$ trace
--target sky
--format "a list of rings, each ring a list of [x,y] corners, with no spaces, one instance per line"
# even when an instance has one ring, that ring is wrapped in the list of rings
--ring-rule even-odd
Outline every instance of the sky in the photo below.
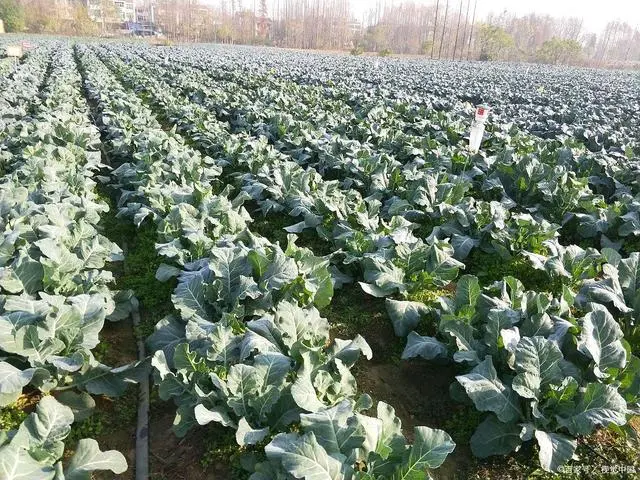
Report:
[[[499,13],[505,10],[519,15],[523,15],[531,12],[549,14],[556,17],[569,16],[575,16],[582,17],[584,21],[584,29],[588,31],[597,32],[603,29],[609,21],[622,19],[633,26],[640,26],[640,0],[478,0],[478,18],[482,19],[492,12]],[[375,5],[376,0],[350,0],[356,18],[362,18],[363,13]],[[432,4],[437,0],[413,0],[417,3]],[[458,0],[450,0],[450,10],[452,5],[459,5]],[[471,9],[473,9],[473,0],[471,0]],[[442,5],[447,0],[440,0]],[[394,0],[386,0],[389,4]],[[398,4],[401,0],[395,0]],[[455,6],[453,10],[457,12]]]

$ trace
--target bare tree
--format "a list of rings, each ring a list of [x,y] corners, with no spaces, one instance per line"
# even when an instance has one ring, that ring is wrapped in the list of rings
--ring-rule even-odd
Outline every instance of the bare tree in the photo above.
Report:
[[[437,0],[436,6],[435,17],[433,32],[433,37],[431,49],[431,58],[433,59],[436,40],[436,35],[438,23],[438,19],[440,0]]]
[[[474,28],[475,24],[477,7],[477,1],[479,0],[475,0],[472,20],[471,27],[468,44],[467,59],[468,60],[470,59],[471,51],[471,46],[474,32]]]
[[[358,21],[352,17],[350,0],[215,0],[164,0],[153,0],[157,6],[154,20],[169,38],[185,41],[220,41],[226,43],[271,43],[278,46],[312,49],[343,49],[357,46],[372,51],[388,50],[396,53],[425,54],[433,58],[464,59],[474,59],[479,47],[484,51],[483,57],[522,61],[569,61],[574,64],[578,57],[586,64],[598,66],[632,65],[640,60],[640,28],[621,21],[611,22],[598,35],[585,31],[583,21],[580,17],[558,18],[536,13],[519,16],[506,11],[485,17],[478,28],[478,0],[471,8],[471,0],[458,0],[458,17],[449,14],[450,0],[420,3],[413,0],[375,0]],[[16,0],[25,8],[27,31],[58,34],[73,33],[96,34],[118,29],[120,19],[113,0],[91,0],[86,3],[87,8],[76,8],[82,0]],[[564,47],[580,54],[572,57],[557,50]],[[489,50],[488,45],[499,46]]]
[[[438,59],[440,59],[442,54],[442,48],[444,43],[444,39],[446,27],[447,18],[449,5],[449,0],[446,0],[445,15],[444,14],[443,28],[440,43],[438,57]]]
[[[460,5],[459,10],[458,21],[456,31],[454,47],[453,54],[453,60],[455,60],[457,47],[458,46],[458,42],[460,27],[461,19],[463,4],[462,0],[460,0]]]
[[[468,26],[470,5],[470,0],[467,0],[467,6],[465,16],[465,23],[463,33],[463,39],[462,37],[460,56],[460,60],[462,60],[464,56],[464,48],[466,44],[466,38]]]

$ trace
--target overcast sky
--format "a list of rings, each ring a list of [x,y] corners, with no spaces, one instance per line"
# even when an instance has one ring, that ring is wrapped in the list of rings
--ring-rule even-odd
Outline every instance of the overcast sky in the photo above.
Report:
[[[640,26],[640,0],[478,0],[478,17],[483,18],[492,12],[499,13],[505,10],[521,15],[533,12],[544,13],[559,17],[564,16],[576,16],[584,18],[584,30],[597,31],[602,30],[609,21],[621,19],[634,26]],[[362,18],[363,12],[375,5],[376,0],[350,0],[354,13],[358,18]],[[457,15],[458,9],[451,5],[459,5],[458,0],[450,0],[450,9]],[[434,4],[436,0],[413,0],[417,3]],[[471,9],[473,9],[473,0],[471,0]],[[441,0],[441,5],[445,3],[446,0]],[[389,4],[393,0],[386,0]],[[465,4],[466,9],[466,0],[462,0]],[[401,0],[395,0],[396,4]]]

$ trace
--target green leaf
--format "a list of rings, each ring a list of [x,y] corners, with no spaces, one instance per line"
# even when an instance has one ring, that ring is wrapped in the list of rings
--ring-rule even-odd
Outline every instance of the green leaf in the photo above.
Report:
[[[513,380],[512,385],[513,390],[523,397],[531,399],[539,399],[541,389],[553,383],[559,383],[565,378],[559,363],[563,360],[563,355],[556,344],[542,337],[525,337],[520,340],[515,351],[515,368],[518,373]]]
[[[65,471],[65,480],[89,480],[93,472],[99,470],[109,470],[118,475],[127,470],[127,463],[125,457],[119,452],[112,450],[101,452],[97,442],[92,439],[83,439],[79,441],[74,454]]]
[[[269,433],[269,428],[267,427],[260,429],[254,429],[250,426],[245,417],[242,417],[239,422],[235,437],[237,442],[240,446],[254,445],[260,443]]]
[[[0,364],[0,394],[8,394],[16,392],[21,392],[23,387],[29,384],[36,370],[32,368],[21,370],[6,362],[2,361]]]
[[[275,325],[281,333],[282,337],[282,341],[287,347],[292,348],[297,342],[314,343],[320,341],[324,342],[329,336],[329,325],[327,320],[320,317],[318,310],[312,307],[304,309],[300,308],[297,304],[287,301],[281,301],[276,308],[273,321]]]
[[[576,439],[572,439],[564,435],[553,433],[548,433],[540,430],[536,430],[535,437],[540,448],[539,455],[539,460],[542,467],[545,471],[553,472],[557,472],[559,468],[571,459],[577,447],[577,443]]]
[[[439,467],[444,462],[446,458],[455,448],[455,444],[447,433],[443,431],[422,426],[418,426],[414,428],[415,436],[414,443],[404,456],[402,465],[394,475],[392,480],[403,480],[427,478],[425,471],[427,468],[434,469]]]
[[[416,328],[422,318],[432,310],[421,302],[391,300],[387,298],[385,301],[385,306],[390,319],[391,319],[396,336],[401,337],[406,337],[410,332]]]
[[[401,357],[404,360],[417,357],[421,357],[427,360],[431,360],[437,358],[446,358],[448,353],[446,346],[436,339],[432,337],[422,336],[412,331],[407,338],[407,343]]]
[[[456,377],[459,383],[464,387],[467,394],[474,403],[477,409],[481,411],[490,411],[495,413],[500,420],[506,423],[514,421],[520,418],[521,412],[518,397],[509,386],[504,384],[497,376],[496,370],[493,365],[491,356],[487,356],[484,361],[478,364],[470,373]]]
[[[521,443],[520,433],[522,429],[515,423],[504,423],[498,420],[495,415],[490,415],[479,425],[470,439],[470,443],[472,452],[476,457],[483,458],[494,455],[507,455],[516,449]]]
[[[227,427],[236,427],[236,425],[229,415],[227,409],[221,406],[216,406],[211,408],[207,408],[201,404],[197,404],[194,410],[195,419],[199,425],[205,425],[212,422],[215,422]]]
[[[40,463],[30,456],[27,451],[14,445],[8,445],[0,448],[0,477],[3,480],[52,480],[55,475],[55,469],[51,466]]]
[[[16,260],[13,265],[13,271],[22,285],[22,289],[25,293],[33,295],[44,288],[42,282],[43,280],[44,272],[42,264],[29,258],[28,256],[21,254]]]
[[[626,352],[622,343],[623,333],[620,327],[613,317],[604,306],[595,304],[592,311],[586,314],[582,321],[582,330],[578,342],[578,350],[587,356],[593,359],[595,364],[594,369],[596,376],[603,378],[608,376],[605,369],[612,368],[622,368],[626,363]]]
[[[309,432],[301,436],[294,433],[286,434],[282,433],[275,436],[271,442],[265,447],[265,453],[270,460],[280,463],[284,470],[296,479],[313,480],[347,480],[352,474],[351,468],[327,454],[326,450],[318,443],[313,432]]]
[[[362,354],[367,360],[371,360],[373,353],[371,348],[364,338],[358,334],[351,340],[343,340],[335,337],[333,344],[328,353],[334,358],[341,360],[349,369],[355,364]]]
[[[255,298],[260,294],[258,286],[251,276],[252,272],[251,266],[248,261],[242,248],[238,247],[236,248],[215,248],[211,250],[212,259],[209,263],[209,267],[213,273],[216,282],[220,287],[220,300],[229,306],[238,299]]]
[[[624,425],[626,422],[627,406],[626,402],[614,386],[597,383],[589,383],[584,391],[581,395],[572,415],[568,418],[558,418],[559,423],[564,426],[574,435],[588,435],[598,426],[605,426],[611,423],[618,425]]]
[[[484,355],[486,347],[474,338],[474,328],[470,325],[457,320],[449,320],[442,327],[442,331],[449,334],[455,338],[458,350],[453,357],[456,362],[468,362],[474,365],[480,363],[480,357]]]
[[[291,388],[291,394],[295,402],[300,408],[309,412],[316,412],[321,410],[326,407],[318,398],[318,394],[315,389],[311,379],[311,374],[314,368],[310,352],[306,352],[302,354],[303,360],[303,364],[297,373],[297,377]]]
[[[454,302],[456,306],[456,310],[459,310],[463,307],[469,306],[474,307],[481,293],[480,285],[478,278],[472,275],[462,275],[457,283],[456,289],[456,293],[454,298]]]
[[[67,406],[72,410],[75,423],[89,418],[92,414],[96,405],[94,400],[90,395],[85,392],[81,392],[77,393],[72,391],[65,391],[56,395],[56,399],[63,405]]]
[[[177,277],[181,273],[181,269],[177,267],[169,265],[163,263],[159,266],[155,276],[156,279],[161,282],[165,282],[172,278]]]
[[[364,443],[364,432],[361,426],[358,424],[353,412],[351,403],[346,400],[331,408],[314,413],[304,414],[300,415],[301,425],[305,432],[313,432],[319,444],[331,455],[342,454],[349,457],[354,449],[358,448]]]
[[[61,457],[64,450],[63,440],[69,435],[74,418],[72,410],[68,407],[63,405],[50,396],[45,396],[39,402],[34,413],[30,414],[20,426],[11,444],[18,446],[30,451],[39,450],[39,456],[46,456],[49,463],[53,464]]]
[[[206,284],[205,279],[200,272],[190,272],[191,276],[187,279],[179,281],[172,297],[172,303],[179,312],[184,320],[195,318],[199,320],[210,321],[213,316],[213,312],[207,297]]]
[[[252,411],[250,399],[260,393],[263,383],[263,378],[255,367],[243,364],[236,364],[230,367],[227,379],[227,384],[229,391],[229,396],[228,403],[238,417],[251,416]]]

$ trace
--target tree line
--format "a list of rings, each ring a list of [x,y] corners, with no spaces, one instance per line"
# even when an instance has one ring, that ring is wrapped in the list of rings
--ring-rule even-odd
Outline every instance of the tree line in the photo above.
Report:
[[[526,61],[597,66],[640,67],[640,29],[625,22],[612,21],[600,32],[588,32],[580,17],[558,18],[536,13],[520,16],[507,12],[482,18],[477,15],[478,0],[434,0],[420,2],[403,0],[372,0],[361,18],[353,17],[350,0],[209,0],[206,4],[197,0],[155,0],[155,18],[159,27],[169,39],[178,41],[213,42],[268,45],[301,49],[348,50],[352,53],[403,54],[419,55],[437,59]],[[0,0],[0,15],[8,31],[86,35],[108,34],[110,29],[117,28],[117,13],[112,0],[101,0],[101,19],[91,21],[83,1],[76,0]]]

